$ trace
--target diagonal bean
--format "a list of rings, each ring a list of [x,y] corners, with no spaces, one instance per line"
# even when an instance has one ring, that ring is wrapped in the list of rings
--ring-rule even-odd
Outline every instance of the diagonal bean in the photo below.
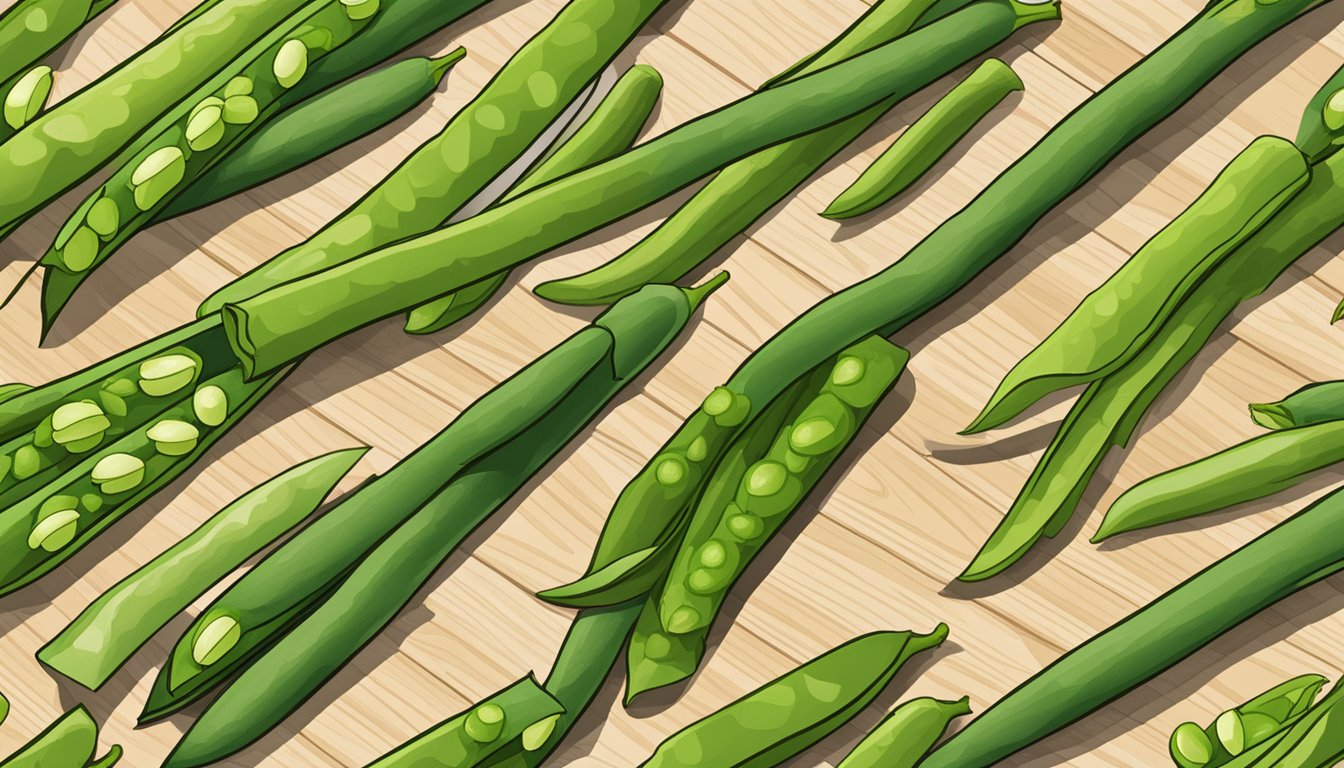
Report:
[[[971,710],[967,696],[955,701],[943,701],[926,697],[911,700],[900,705],[886,716],[839,764],[836,768],[914,768],[929,750],[942,736],[953,720],[969,714]]]

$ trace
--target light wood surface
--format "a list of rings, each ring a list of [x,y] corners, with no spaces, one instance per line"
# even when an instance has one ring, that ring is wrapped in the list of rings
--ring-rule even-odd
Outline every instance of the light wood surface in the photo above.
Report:
[[[912,695],[969,696],[979,711],[1044,665],[1301,507],[1342,478],[1326,472],[1303,489],[1191,524],[1097,548],[1086,542],[1106,504],[1136,481],[1254,434],[1244,403],[1276,399],[1306,382],[1344,377],[1344,340],[1326,322],[1344,287],[1339,235],[1307,255],[1260,300],[1242,308],[1156,405],[1130,450],[1112,452],[1094,481],[1074,525],[1007,576],[972,589],[952,582],[1021,487],[1067,405],[1062,399],[1007,430],[976,439],[957,438],[1006,370],[1147,238],[1187,204],[1234,154],[1259,133],[1293,134],[1304,102],[1342,61],[1344,4],[1335,2],[1263,43],[1052,213],[999,264],[896,340],[916,352],[909,371],[860,440],[734,593],[706,664],[690,684],[625,712],[610,684],[555,762],[559,766],[631,766],[669,733],[840,642],[866,631],[952,625],[951,642],[901,676],[876,705],[795,764],[834,764],[891,703]],[[1067,112],[1198,13],[1200,0],[1066,0],[1064,22],[1027,29],[997,51],[1027,84],[910,194],[873,215],[841,226],[815,215],[952,82],[950,77],[912,98],[714,261],[734,273],[679,346],[460,550],[400,618],[302,709],[227,766],[357,766],[532,670],[545,674],[571,617],[530,594],[580,573],[616,493],[693,406],[756,346],[813,302],[895,260],[971,197]],[[0,754],[9,753],[78,701],[104,723],[103,742],[124,744],[129,767],[158,765],[199,708],[143,730],[132,727],[160,662],[188,621],[180,616],[97,695],[38,666],[32,654],[97,595],[244,490],[288,466],[329,449],[362,443],[374,447],[344,488],[395,463],[495,383],[578,328],[595,313],[550,307],[529,294],[535,283],[599,263],[633,243],[678,201],[601,232],[526,270],[489,312],[430,338],[407,337],[395,320],[364,330],[317,353],[194,469],[44,581],[0,602],[0,687],[14,707],[0,734]],[[32,280],[0,316],[0,379],[42,383],[182,323],[206,294],[335,217],[438,128],[562,5],[562,0],[496,0],[415,50],[435,54],[463,43],[471,52],[429,105],[301,172],[142,234],[85,285],[44,349],[36,349],[38,290]],[[1344,674],[1344,585],[1336,578],[1285,600],[1135,693],[1005,763],[1016,766],[1166,766],[1166,735],[1183,719],[1203,720],[1294,673]],[[654,64],[668,83],[652,134],[728,102],[834,36],[864,10],[861,0],[674,0],[619,61]],[[135,52],[188,8],[190,0],[124,0],[61,51],[56,97],[67,96]],[[1,289],[19,280],[79,198],[75,193],[52,206],[0,246]]]

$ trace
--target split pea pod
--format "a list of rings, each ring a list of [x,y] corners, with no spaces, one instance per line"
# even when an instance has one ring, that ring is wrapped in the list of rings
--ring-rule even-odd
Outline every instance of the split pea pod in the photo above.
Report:
[[[224,508],[183,539],[101,595],[53,639],[39,650],[37,656],[42,663],[92,690],[98,690],[150,637],[201,595],[257,553],[308,517],[368,449],[356,448],[331,453],[300,464],[258,486]]]
[[[1344,382],[1333,381],[1310,384],[1274,403],[1256,403],[1249,406],[1252,418],[1257,424],[1268,429],[1283,429],[1308,426],[1344,418]]]
[[[610,62],[666,0],[571,0],[559,14],[511,58],[474,100],[461,110],[438,135],[421,146],[372,192],[308,240],[255,268],[208,298],[198,313],[207,314],[265,288],[339,265],[388,244],[441,227],[522,154]],[[447,289],[403,305],[412,306],[451,292]]]
[[[393,122],[432,95],[452,67],[466,55],[465,49],[459,48],[439,58],[413,57],[339,84],[294,105],[259,126],[253,134],[188,185],[154,217],[157,223],[208,205],[264,183],[300,167]]]
[[[1223,768],[1331,768],[1344,758],[1344,719],[1338,710],[1344,703],[1344,687],[1338,682],[1323,698],[1275,736],[1223,763]]]
[[[915,183],[1011,93],[1024,90],[1023,82],[1009,65],[996,58],[990,58],[959,83],[905,131],[843,192],[821,213],[824,217],[840,220],[856,217],[881,207]]]
[[[856,638],[810,661],[667,738],[642,766],[649,768],[695,767],[700,768],[765,768],[778,765],[822,740],[856,715],[885,689],[907,660],[922,651],[937,647],[947,637],[947,625],[940,625],[928,636],[905,632],[878,632]]]
[[[563,393],[562,399],[524,431],[512,436],[446,481],[446,487],[371,547],[314,611],[276,641],[217,698],[194,723],[165,765],[175,768],[203,765],[224,758],[263,735],[301,704],[388,624],[465,538],[519,490],[677,337],[702,299],[722,281],[691,291],[669,286],[652,286],[609,310],[569,341],[588,346],[588,338],[599,337],[607,343],[597,365],[586,364],[542,384]],[[207,638],[222,637],[210,628],[225,622],[233,639],[244,631],[237,620],[228,618],[230,602],[222,598],[201,615],[199,631],[188,630],[197,660],[228,653],[230,640],[222,640],[207,650],[199,650]],[[501,406],[488,397],[467,409],[461,418],[470,419],[477,408],[484,407],[486,419]],[[270,590],[288,595],[286,583],[270,583]],[[517,386],[515,378],[495,391],[506,393]],[[564,342],[550,354],[562,352],[571,342]]]
[[[1026,18],[1053,18],[1059,11],[1054,4],[1023,6],[1011,0],[983,0],[863,55],[800,79],[750,96],[650,140],[617,157],[568,176],[448,228],[403,241],[227,305],[224,314],[234,348],[251,373],[264,372],[283,359],[412,306],[470,285],[641,209],[725,165],[775,143],[813,131],[893,97],[907,95],[1004,38]],[[299,328],[297,314],[280,307],[314,307]]]
[[[0,762],[6,768],[112,768],[122,756],[122,747],[113,745],[104,756],[95,760],[97,746],[98,726],[86,708],[81,704],[70,710],[17,752]]]
[[[570,173],[610,158],[628,149],[646,124],[661,94],[662,78],[655,68],[645,65],[634,65],[622,76],[577,132],[527,174],[501,201],[507,201]],[[510,272],[505,271],[449,295],[420,306],[408,313],[405,330],[413,334],[429,334],[442,329],[473,313],[493,296],[507,280]]]
[[[889,713],[839,764],[837,768],[914,768],[946,731],[952,721],[971,712],[968,697],[955,701],[945,701],[924,697],[905,702]]]
[[[1203,727],[1191,722],[1183,723],[1173,730],[1169,743],[1170,753],[1178,768],[1220,768],[1231,759],[1282,735],[1294,723],[1306,714],[1327,681],[1321,675],[1302,675],[1272,688],[1239,706],[1221,713],[1209,726]]]
[[[43,329],[47,333],[80,284],[135,234],[154,220],[183,188],[211,168],[276,112],[287,91],[305,78],[309,67],[361,33],[375,19],[381,0],[310,0],[303,8],[264,35],[187,99],[191,106],[186,114],[169,113],[149,128],[136,153],[83,201],[59,232],[54,243],[38,262],[44,267],[42,299]]]

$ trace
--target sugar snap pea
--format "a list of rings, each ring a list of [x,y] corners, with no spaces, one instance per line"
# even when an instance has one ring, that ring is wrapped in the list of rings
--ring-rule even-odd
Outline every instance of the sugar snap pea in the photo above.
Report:
[[[947,625],[940,625],[928,636],[905,632],[879,632],[858,637],[810,661],[669,737],[642,766],[649,768],[669,768],[673,766],[697,766],[701,768],[775,766],[825,738],[867,706],[887,686],[909,657],[938,646],[947,637]]]
[[[334,452],[303,463],[267,481],[231,503],[169,549],[101,595],[36,655],[42,663],[92,690],[97,690],[157,631],[196,598],[265,547],[309,516],[368,449],[356,448]]]
[[[122,756],[122,748],[118,745],[112,746],[104,756],[95,760],[97,745],[98,726],[84,705],[76,705],[21,749],[0,762],[2,768],[112,768]]]
[[[1008,64],[991,57],[952,89],[905,131],[845,190],[821,213],[822,217],[843,220],[867,213],[885,204],[915,183],[959,141],[987,116],[992,109],[1011,93],[1023,90],[1024,84]]]
[[[346,262],[378,247],[441,227],[525,151],[624,47],[665,0],[571,0],[550,24],[523,46],[469,105],[463,108],[438,135],[423,145],[378,185],[377,189],[303,243],[266,262],[214,294],[200,307],[202,315],[218,310],[225,302],[235,302],[264,287],[284,282]]]
[[[968,697],[952,702],[924,697],[905,702],[889,713],[840,763],[837,768],[913,768],[942,736],[952,721],[971,712]]]
[[[1333,381],[1310,384],[1274,403],[1250,403],[1251,418],[1258,424],[1268,429],[1284,429],[1307,426],[1344,418],[1344,382]]]
[[[572,174],[454,226],[395,244],[228,305],[223,312],[234,348],[253,374],[267,371],[276,360],[387,316],[389,307],[421,303],[486,278],[646,206],[722,166],[771,144],[806,133],[890,98],[909,93],[998,41],[1027,17],[1052,18],[1059,10],[1053,3],[1024,7],[1012,0],[983,0],[880,48],[807,77],[753,95],[653,139],[613,159]],[[338,293],[343,297],[339,319],[320,309],[302,329],[296,327],[294,313],[277,311],[280,304],[293,300],[309,308]],[[807,101],[810,109],[798,110],[799,101]]]
[[[1279,737],[1309,710],[1327,681],[1323,676],[1309,674],[1294,678],[1268,690],[1237,707],[1223,712],[1206,728],[1191,722],[1183,723],[1173,730],[1169,743],[1169,751],[1178,768],[1220,768],[1231,759]]]

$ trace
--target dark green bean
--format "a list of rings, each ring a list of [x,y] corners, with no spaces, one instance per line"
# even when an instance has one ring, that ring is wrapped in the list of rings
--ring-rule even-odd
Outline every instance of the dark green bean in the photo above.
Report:
[[[913,768],[942,736],[953,720],[971,713],[968,697],[955,701],[944,701],[926,697],[914,699],[902,704],[891,712],[841,761],[838,768]]]
[[[1252,418],[1256,423],[1268,429],[1282,429],[1307,426],[1344,418],[1344,380],[1309,384],[1281,400],[1273,403],[1258,403],[1249,405]]]
[[[97,746],[98,726],[84,705],[78,705],[70,710],[17,752],[0,762],[0,768],[110,768],[117,763],[123,753],[119,745],[113,745],[102,758],[94,759]]]

